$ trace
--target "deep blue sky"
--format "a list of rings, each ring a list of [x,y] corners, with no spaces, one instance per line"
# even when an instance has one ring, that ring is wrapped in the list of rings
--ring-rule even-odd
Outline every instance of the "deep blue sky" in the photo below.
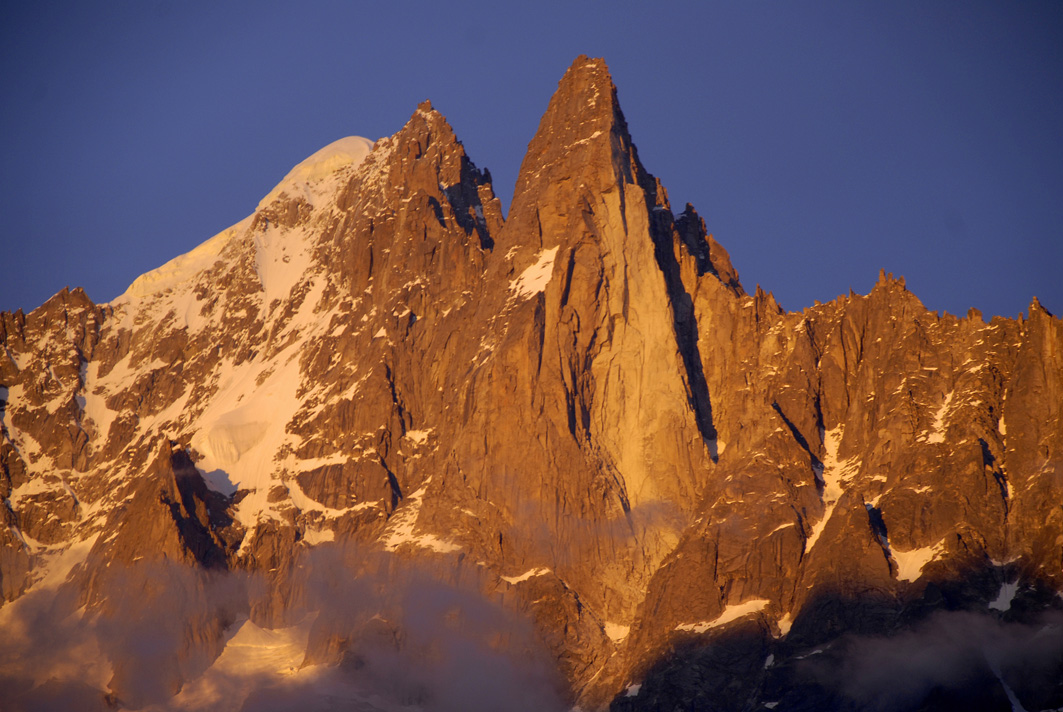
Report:
[[[579,53],[606,57],[643,163],[666,184],[676,210],[692,201],[730,255],[748,289],[759,283],[793,311],[853,289],[866,294],[882,268],[902,276],[929,309],[1016,316],[1036,294],[1052,312],[1063,308],[1063,2],[708,3],[290,2],[41,2],[0,4],[0,310],[33,309],[65,285],[82,285],[95,301],[112,300],[135,278],[245,217],[289,168],[318,148],[344,135],[383,136],[396,132],[425,97],[447,116],[475,163],[489,168],[507,209],[522,155],[564,70]]]

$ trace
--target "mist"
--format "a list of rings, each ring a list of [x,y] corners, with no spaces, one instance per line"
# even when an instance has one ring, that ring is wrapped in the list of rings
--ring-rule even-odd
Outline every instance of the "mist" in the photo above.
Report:
[[[212,572],[168,561],[108,568],[99,605],[86,609],[79,604],[79,585],[73,581],[58,589],[33,592],[5,607],[0,624],[0,697],[13,712],[56,709],[241,710],[247,712],[298,709],[308,712],[333,709],[456,711],[461,710],[565,710],[566,690],[550,656],[528,621],[482,593],[475,574],[454,582],[452,561],[436,568],[332,544],[305,551],[297,560],[290,590],[280,592],[292,604],[283,612],[284,623],[304,647],[283,671],[215,666],[226,646],[244,625],[269,629],[269,620],[254,620],[254,605],[270,586],[262,577],[241,572]]]
[[[918,708],[929,696],[941,699],[981,698],[995,694],[1003,704],[1010,700],[1013,709],[1020,709],[1016,702],[1030,709],[1042,709],[1050,701],[1030,698],[1034,693],[1043,695],[1057,687],[1063,675],[1063,611],[1049,611],[1029,623],[1009,622],[988,613],[964,611],[941,611],[933,614],[914,628],[890,637],[848,637],[839,642],[841,659],[839,665],[835,656],[814,656],[805,662],[806,671],[821,684],[850,700],[860,709],[888,712]]]

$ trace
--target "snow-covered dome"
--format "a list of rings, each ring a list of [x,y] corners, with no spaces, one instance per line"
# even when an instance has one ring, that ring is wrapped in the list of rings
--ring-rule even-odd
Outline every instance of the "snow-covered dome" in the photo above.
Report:
[[[259,204],[260,209],[273,201],[283,192],[299,194],[306,185],[317,182],[329,176],[342,167],[359,165],[368,155],[374,146],[374,141],[360,136],[349,136],[333,142],[322,148],[295,166],[263,199]]]

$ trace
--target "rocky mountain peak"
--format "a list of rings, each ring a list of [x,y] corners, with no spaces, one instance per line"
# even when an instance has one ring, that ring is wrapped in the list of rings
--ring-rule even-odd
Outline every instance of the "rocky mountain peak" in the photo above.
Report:
[[[617,91],[604,59],[579,56],[559,81],[557,90],[551,99],[540,123],[540,133],[550,133],[558,144],[572,145],[579,141],[588,140],[598,132],[602,135],[615,131],[626,133],[626,127],[617,99]]]
[[[519,219],[524,212],[533,208],[528,203],[543,199],[542,190],[554,184],[558,190],[582,190],[589,193],[603,191],[620,181],[637,182],[637,160],[609,71],[604,61],[581,56],[575,60],[560,81],[528,149],[519,174],[511,211]]]
[[[1040,313],[1050,317],[1055,316],[1041,304],[1038,298],[1035,295],[1032,299],[1029,311],[1031,316],[1035,313]]]
[[[1027,320],[958,318],[929,312],[900,280],[883,272],[873,290],[787,313],[761,286],[747,294],[729,257],[691,204],[675,216],[663,185],[641,165],[604,61],[579,57],[562,78],[523,161],[509,218],[443,115],[425,101],[392,137],[340,139],[298,164],[247,218],[141,278],[111,304],[94,306],[80,290],[63,290],[32,313],[0,315],[0,699],[30,708],[59,687],[78,707],[255,708],[275,689],[296,690],[312,702],[316,682],[374,709],[435,705],[443,678],[482,685],[481,665],[467,680],[449,657],[512,672],[501,688],[535,690],[541,709],[858,709],[873,705],[875,691],[906,676],[876,669],[857,692],[833,670],[862,670],[862,635],[923,642],[926,629],[969,630],[977,693],[999,702],[1014,694],[1028,710],[1060,707],[1063,502],[1063,323],[1033,300]],[[968,708],[948,678],[920,693],[927,709]],[[999,661],[984,664],[985,640],[1006,641]],[[156,654],[138,657],[146,634]]]

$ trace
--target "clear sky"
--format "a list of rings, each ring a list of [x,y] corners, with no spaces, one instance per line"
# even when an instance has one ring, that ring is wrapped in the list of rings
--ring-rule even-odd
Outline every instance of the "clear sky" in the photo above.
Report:
[[[1012,317],[1025,310],[1034,294],[1057,315],[1063,311],[1063,10],[1061,2],[528,2],[48,2],[0,3],[0,310],[33,309],[65,285],[82,286],[98,303],[116,297],[138,275],[195,246],[248,214],[296,162],[346,134],[376,138],[396,132],[425,97],[448,118],[475,163],[490,170],[507,209],[522,155],[563,72],[580,52],[607,59],[642,162],[667,186],[675,210],[691,201],[729,252],[748,290],[759,283],[793,311],[853,290],[869,292],[881,267],[902,276],[929,309],[964,314],[969,306]]]

